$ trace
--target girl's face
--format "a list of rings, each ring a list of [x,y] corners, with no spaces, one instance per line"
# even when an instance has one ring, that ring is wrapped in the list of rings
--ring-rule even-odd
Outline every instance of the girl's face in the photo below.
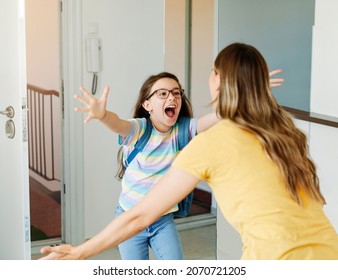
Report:
[[[152,96],[147,100],[143,103],[143,107],[148,111],[153,124],[156,129],[160,132],[168,132],[171,128],[177,121],[182,104],[182,98],[180,94],[180,88],[178,84],[175,80],[168,78],[163,78],[154,83],[151,89]],[[169,95],[167,96],[169,90]]]
[[[220,77],[219,75],[214,68],[213,68],[210,74],[209,79],[209,88],[211,97],[211,101],[214,101],[217,97],[219,93],[220,83]],[[213,102],[214,106],[216,106],[216,102]]]

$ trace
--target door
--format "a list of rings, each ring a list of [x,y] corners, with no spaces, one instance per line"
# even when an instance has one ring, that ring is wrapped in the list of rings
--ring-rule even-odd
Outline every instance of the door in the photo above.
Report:
[[[30,228],[29,205],[28,182],[28,166],[26,112],[26,69],[25,46],[25,26],[24,17],[25,13],[24,4],[25,0],[0,0],[0,32],[1,36],[0,53],[0,141],[0,214],[0,222],[1,226],[0,237],[0,260],[30,259]],[[14,114],[8,114],[9,109],[5,110],[10,106],[13,106]]]

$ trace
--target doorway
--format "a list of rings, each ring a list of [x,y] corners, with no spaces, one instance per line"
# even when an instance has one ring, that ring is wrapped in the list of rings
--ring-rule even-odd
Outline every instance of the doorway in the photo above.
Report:
[[[213,38],[214,22],[214,0],[197,1],[193,0],[184,1],[176,0],[174,1],[165,1],[165,70],[176,74],[182,84],[194,110],[194,117],[200,117],[211,112],[212,108],[207,106],[210,101],[209,95],[204,94],[209,91],[207,80],[204,78],[209,76],[210,72],[210,67],[213,63],[213,58],[214,42]],[[201,226],[215,223],[216,207],[216,203],[210,188],[205,182],[201,182],[194,191],[194,199],[191,208],[190,215],[186,218],[178,219],[177,223],[190,223],[192,227],[196,225]]]
[[[27,68],[28,139],[29,173],[30,217],[32,246],[57,242],[62,240],[62,160],[62,100],[61,85],[60,16],[60,0],[26,0],[26,46]]]

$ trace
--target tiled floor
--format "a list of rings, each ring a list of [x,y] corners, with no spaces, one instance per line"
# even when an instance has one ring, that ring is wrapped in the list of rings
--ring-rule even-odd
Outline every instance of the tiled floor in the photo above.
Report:
[[[180,235],[183,248],[184,256],[186,260],[216,260],[216,226],[213,222],[213,224],[194,228],[190,229],[185,229],[179,230]],[[119,260],[120,258],[119,253],[117,248],[109,250],[90,259],[95,260]],[[42,256],[38,254],[32,255],[32,259],[37,259]],[[150,259],[155,259],[155,258],[151,251],[150,255]]]
[[[189,230],[180,231],[180,233],[185,259],[190,260],[216,260],[216,225],[210,225],[206,226],[197,228]]]
[[[37,181],[32,177],[30,177],[30,215],[31,219],[30,222],[32,227],[36,229],[39,234],[31,234],[32,241],[36,241],[46,237],[49,238],[56,238],[61,236],[61,216],[60,195],[60,191],[53,192]]]

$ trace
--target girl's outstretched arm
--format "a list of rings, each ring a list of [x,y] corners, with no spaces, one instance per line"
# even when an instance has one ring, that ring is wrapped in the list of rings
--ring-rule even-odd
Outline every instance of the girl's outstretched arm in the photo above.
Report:
[[[87,90],[80,86],[81,93],[82,91],[83,96],[75,95],[74,98],[81,102],[85,107],[75,107],[75,111],[79,112],[88,113],[87,117],[85,118],[84,123],[86,123],[93,119],[98,119],[110,129],[114,132],[124,137],[128,135],[131,129],[131,125],[128,121],[121,119],[114,113],[106,110],[107,99],[109,92],[109,88],[110,87],[106,86],[100,98],[98,99],[91,95]]]
[[[217,116],[215,112],[213,112],[208,114],[207,114],[199,118],[197,122],[197,134],[198,134],[206,130],[215,124],[220,120]]]

